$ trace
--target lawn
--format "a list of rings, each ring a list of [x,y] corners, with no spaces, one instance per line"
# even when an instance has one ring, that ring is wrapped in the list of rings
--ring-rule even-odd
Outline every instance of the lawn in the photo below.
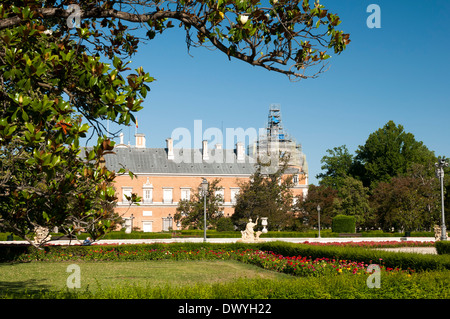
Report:
[[[293,278],[288,275],[263,269],[256,266],[235,261],[207,261],[203,260],[191,261],[166,261],[91,262],[75,262],[80,268],[81,290],[88,289],[92,291],[120,286],[133,286],[152,287],[169,285],[174,286],[191,286],[195,284],[203,284],[225,283],[233,281],[239,278],[279,280]],[[29,263],[0,263],[0,298],[7,295],[26,292],[32,294],[42,290],[49,291],[55,291],[65,289],[67,279],[73,272],[67,272],[67,267],[73,263],[69,262],[33,262]]]

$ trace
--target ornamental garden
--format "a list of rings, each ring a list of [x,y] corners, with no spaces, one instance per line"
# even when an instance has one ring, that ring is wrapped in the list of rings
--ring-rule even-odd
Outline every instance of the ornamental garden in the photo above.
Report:
[[[229,298],[234,299],[262,298],[279,299],[355,298],[388,299],[446,299],[450,297],[450,245],[446,240],[433,243],[413,242],[396,242],[387,240],[383,242],[346,243],[310,243],[296,244],[279,241],[248,244],[240,243],[164,243],[127,245],[46,246],[42,249],[18,245],[2,245],[0,282],[2,283],[0,298],[84,299],[88,298],[127,299],[140,298],[182,299],[186,298],[205,299]],[[402,246],[413,247],[435,247],[438,254],[427,254],[392,252],[383,249]]]

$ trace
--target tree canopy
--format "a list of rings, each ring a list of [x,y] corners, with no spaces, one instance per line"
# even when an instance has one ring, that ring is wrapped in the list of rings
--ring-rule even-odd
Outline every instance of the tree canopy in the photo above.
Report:
[[[224,200],[223,195],[219,192],[222,188],[220,185],[220,179],[215,179],[210,181],[205,195],[201,189],[201,184],[189,199],[181,199],[177,208],[177,212],[174,217],[175,221],[181,223],[182,228],[189,229],[204,229],[205,197],[206,194],[206,210],[207,227],[215,227],[217,222],[223,215],[224,208],[223,207]]]
[[[268,217],[270,221],[269,226],[269,230],[280,230],[292,225],[293,221],[293,201],[294,197],[291,189],[293,186],[293,180],[292,175],[286,173],[289,158],[281,158],[280,164],[275,170],[268,173],[263,173],[269,164],[263,164],[258,161],[255,172],[251,176],[249,181],[240,184],[240,192],[236,197],[235,212],[231,217],[235,225],[240,228],[244,227],[251,217],[254,221],[258,217]]]
[[[357,175],[367,187],[382,181],[390,181],[390,179],[399,175],[405,175],[410,167],[415,163],[426,165],[436,162],[436,156],[421,141],[417,141],[413,134],[405,131],[402,125],[397,125],[392,121],[390,121],[381,128],[370,134],[364,145],[360,146],[356,152],[355,162]]]
[[[320,180],[320,184],[322,185],[331,187],[335,189],[339,189],[344,179],[351,174],[354,159],[347,149],[346,144],[341,146],[336,147],[327,150],[328,155],[324,156],[321,160],[322,165],[321,169],[326,171],[323,173],[319,173],[316,177]]]
[[[350,154],[345,144],[327,151],[328,155],[322,158],[324,172],[317,175],[321,189],[325,187],[335,192],[334,205],[328,208],[333,212],[356,216],[357,227],[380,228],[387,230],[396,229],[407,230],[432,228],[434,224],[439,224],[440,207],[439,202],[440,197],[439,184],[435,174],[435,168],[434,164],[437,160],[436,156],[421,141],[417,141],[412,133],[406,132],[402,126],[389,121],[381,128],[370,134],[364,145],[359,146],[355,156]],[[319,202],[330,201],[318,188],[310,187],[310,191],[303,206],[303,211],[310,201]],[[449,181],[448,176],[444,185],[448,185]],[[314,208],[309,207],[310,211],[314,213]],[[446,193],[447,201],[450,194]]]
[[[152,39],[176,23],[186,31],[186,40],[188,47],[209,45],[229,56],[256,66],[285,74],[294,79],[302,79],[316,76],[324,70],[324,62],[331,57],[328,51],[339,55],[350,41],[349,35],[338,29],[341,21],[338,15],[331,12],[318,2],[312,3],[308,0],[271,0],[265,3],[255,0],[247,0],[233,1],[229,0],[137,1],[133,0],[117,1],[113,0],[63,1],[54,0],[46,1],[39,0],[15,1],[4,1],[0,9],[0,30],[9,29],[25,24],[32,19],[39,23],[33,27],[43,30],[57,28],[59,37],[66,37],[70,32],[66,21],[79,19],[81,26],[71,33],[93,44],[96,52],[105,53],[111,58],[120,51],[130,54],[138,51],[139,38],[132,34],[126,24],[136,24],[138,28],[147,28],[147,39]],[[306,69],[318,66],[311,74],[305,74]]]
[[[49,229],[57,226],[72,234],[75,229],[90,230],[95,239],[114,228],[120,220],[112,211],[116,201],[113,182],[117,172],[111,172],[104,166],[104,155],[113,152],[114,143],[107,137],[102,121],[108,120],[125,126],[135,122],[135,113],[142,109],[142,103],[150,89],[149,85],[154,79],[141,67],[131,70],[129,62],[132,55],[137,54],[143,39],[138,36],[145,29],[146,41],[177,25],[185,31],[187,47],[213,47],[230,58],[286,75],[292,80],[312,78],[323,72],[330,57],[329,51],[339,55],[349,42],[349,35],[338,29],[340,18],[317,2],[312,4],[307,0],[273,0],[265,4],[251,0],[230,1],[220,0],[185,1],[85,0],[4,0],[0,5],[0,195],[0,228],[18,235],[32,242],[33,231],[40,226]],[[97,140],[93,147],[84,150],[79,141],[86,136],[90,128],[94,129],[90,137]]]

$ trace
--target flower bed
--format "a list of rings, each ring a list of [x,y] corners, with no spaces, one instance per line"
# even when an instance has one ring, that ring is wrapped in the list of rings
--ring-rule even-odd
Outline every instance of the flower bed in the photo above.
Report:
[[[210,250],[206,249],[188,250],[180,250],[165,248],[139,249],[141,250],[129,249],[122,250],[115,247],[104,247],[100,246],[93,249],[85,250],[84,254],[77,254],[72,251],[67,251],[63,249],[53,249],[50,251],[41,250],[37,251],[33,254],[27,254],[22,256],[21,261],[37,260],[42,261],[71,261],[75,260],[92,261],[116,261],[153,260],[171,260],[175,261],[184,260],[234,260],[258,266],[268,270],[276,271],[297,276],[311,276],[338,275],[344,273],[349,273],[359,275],[366,273],[368,263],[347,260],[328,258],[325,257],[312,259],[304,256],[298,256],[288,257],[272,252],[268,252],[257,249],[231,250],[220,249]],[[384,267],[381,259],[375,262],[380,264],[381,270],[388,272],[414,272],[410,269],[404,270],[397,268]]]
[[[281,272],[298,276],[310,276],[337,275],[345,273],[359,275],[367,273],[367,267],[370,265],[363,262],[325,258],[317,258],[313,259],[303,256],[296,256],[288,257],[270,252],[266,252],[258,250],[247,250],[237,254],[238,260],[259,266],[265,269]],[[374,262],[380,266],[380,270],[387,272],[404,272],[409,274],[415,271],[411,269],[404,270],[397,268],[385,267],[382,258]]]

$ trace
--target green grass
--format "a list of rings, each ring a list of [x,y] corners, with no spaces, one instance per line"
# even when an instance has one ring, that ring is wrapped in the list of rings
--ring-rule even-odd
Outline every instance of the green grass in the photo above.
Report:
[[[226,283],[241,278],[255,279],[255,278],[275,280],[292,278],[288,275],[262,269],[256,266],[233,261],[200,261],[155,261],[107,262],[73,262],[80,267],[81,290],[89,289],[94,292],[99,289],[111,288],[119,286],[139,286],[152,287],[166,285],[174,287],[178,286],[191,286],[197,284]],[[0,263],[0,296],[19,294],[25,292],[32,294],[42,291],[56,291],[66,288],[66,281],[70,274],[66,271],[71,262],[33,262],[31,263]]]

